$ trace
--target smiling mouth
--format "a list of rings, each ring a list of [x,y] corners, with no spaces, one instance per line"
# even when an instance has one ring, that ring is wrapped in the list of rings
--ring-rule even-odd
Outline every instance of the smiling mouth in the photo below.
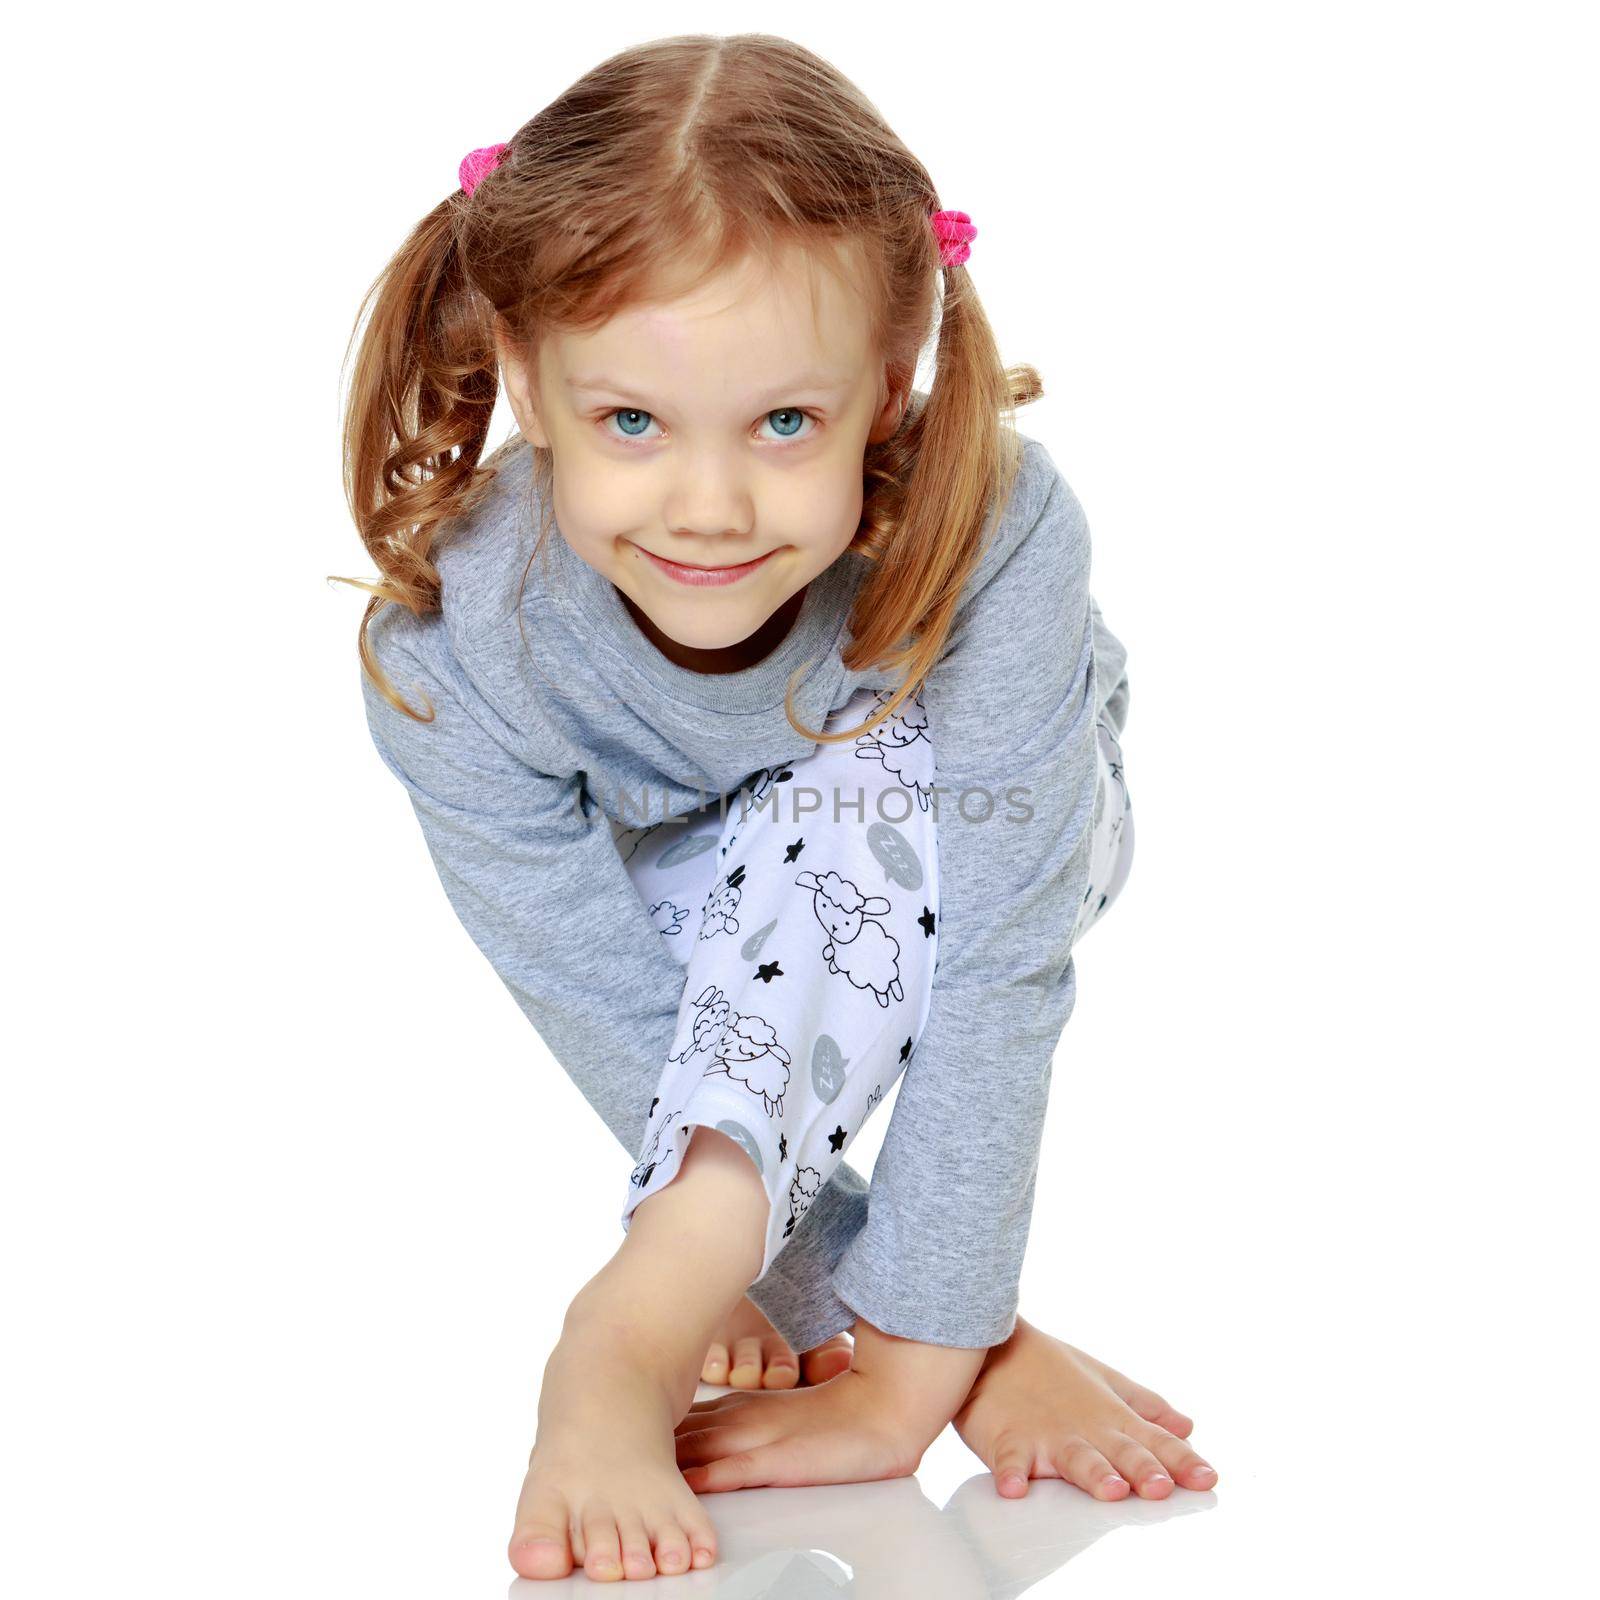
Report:
[[[746,562],[709,567],[679,562],[659,555],[640,546],[634,546],[656,567],[679,582],[699,586],[729,584],[757,568],[776,552],[768,551]]]
[[[658,555],[652,550],[645,550],[645,555],[656,555],[657,562],[666,562],[673,566],[685,566],[693,573],[733,573],[743,566],[753,566],[758,562],[765,562],[765,558],[774,553],[768,550],[762,555],[752,555],[747,562],[730,562],[725,566],[702,566],[697,562],[679,562],[669,555]]]

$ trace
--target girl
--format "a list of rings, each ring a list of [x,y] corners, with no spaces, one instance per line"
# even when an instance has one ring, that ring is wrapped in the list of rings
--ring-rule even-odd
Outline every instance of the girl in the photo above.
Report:
[[[421,221],[372,289],[346,419],[347,492],[366,548],[382,572],[361,629],[362,687],[375,745],[410,797],[451,904],[557,1058],[630,1153],[618,1253],[576,1296],[548,1365],[509,1557],[526,1577],[644,1578],[712,1564],[716,1535],[694,1491],[899,1476],[951,1420],[1010,1495],[1055,1474],[1102,1498],[1210,1487],[1216,1476],[1183,1440],[1193,1424],[1158,1397],[1015,1314],[1053,1051],[1076,997],[1072,945],[1119,893],[1133,836],[1118,744],[1129,702],[1124,653],[1089,594],[1090,540],[1081,507],[1042,446],[1017,434],[1007,414],[1041,392],[1032,368],[1003,369],[964,264],[976,232],[851,83],[802,47],[764,34],[655,40],[602,63],[514,134],[461,163],[461,187]],[[840,1156],[901,1073],[901,1089],[869,1189]],[[692,1405],[698,1378],[722,1382],[728,1345],[744,1387],[794,1385]],[[480,465],[502,378],[520,435]],[[938,313],[937,373],[925,394],[912,381]]]

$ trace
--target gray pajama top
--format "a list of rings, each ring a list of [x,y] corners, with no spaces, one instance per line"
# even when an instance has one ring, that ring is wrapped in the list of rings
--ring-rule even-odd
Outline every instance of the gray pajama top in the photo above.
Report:
[[[608,817],[634,824],[686,813],[765,766],[803,759],[818,748],[789,726],[783,700],[790,672],[810,660],[795,689],[797,716],[815,728],[862,687],[894,689],[894,673],[843,666],[844,625],[869,562],[849,551],[810,583],[792,631],[761,663],[730,674],[699,674],[671,663],[638,629],[616,589],[552,531],[529,569],[539,521],[531,448],[519,437],[490,459],[498,474],[483,502],[442,530],[433,550],[442,585],[441,610],[421,620],[391,604],[371,624],[371,648],[403,698],[436,719],[425,725],[396,712],[361,675],[369,728],[383,761],[406,789],[450,905],[541,1037],[633,1158],[676,1025],[685,976],[647,916],[614,844]],[[1054,1051],[1075,1003],[1074,924],[1086,887],[1097,770],[1096,719],[1108,711],[1119,733],[1127,710],[1126,653],[1090,596],[1090,535],[1082,507],[1041,443],[1023,435],[1023,460],[1011,499],[963,595],[944,652],[923,686],[939,789],[940,966],[927,1021],[904,1075],[870,1185],[843,1163],[751,1296],[797,1350],[864,1319],[893,1335],[952,1347],[1001,1343],[1013,1329]]]

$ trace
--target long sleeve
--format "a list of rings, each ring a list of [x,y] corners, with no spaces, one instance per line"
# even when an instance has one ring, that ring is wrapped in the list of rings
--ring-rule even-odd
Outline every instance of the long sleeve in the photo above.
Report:
[[[1089,532],[1081,505],[1036,441],[1036,459],[1015,492],[1038,511],[964,610],[924,688],[939,793],[940,947],[929,1017],[909,1061],[873,1175],[867,1225],[855,1238],[833,1277],[835,1291],[869,1322],[897,1336],[948,1346],[985,1347],[1007,1339],[1014,1323],[1055,1048],[1075,1002],[1074,928],[1086,887],[1097,765]]]
[[[368,632],[375,656],[403,699],[424,712],[423,694],[436,711],[432,723],[418,722],[388,703],[363,673],[362,684],[370,732],[381,758],[408,793],[442,886],[458,918],[549,1049],[634,1160],[673,1035],[684,981],[682,968],[663,947],[613,842],[606,818],[582,792],[583,774],[550,774],[525,760],[526,737],[501,712],[453,653],[442,617],[419,618],[390,606]],[[865,1219],[867,1186],[859,1174],[843,1166],[776,1263],[749,1293],[787,1340],[804,1350],[855,1321],[828,1283],[837,1258]]]

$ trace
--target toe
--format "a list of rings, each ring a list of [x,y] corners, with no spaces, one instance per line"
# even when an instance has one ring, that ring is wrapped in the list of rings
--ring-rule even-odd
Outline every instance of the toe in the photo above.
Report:
[[[1169,1436],[1168,1440],[1155,1443],[1151,1447],[1176,1482],[1192,1489],[1202,1490],[1214,1487],[1218,1477],[1215,1469],[1183,1441]]]
[[[1164,1499],[1173,1492],[1174,1482],[1159,1459],[1147,1448],[1136,1440],[1125,1435],[1110,1435],[1104,1443],[1105,1452],[1120,1473],[1142,1498]]]
[[[781,1337],[774,1335],[763,1341],[763,1353],[765,1362],[764,1387],[785,1389],[797,1386],[799,1378],[799,1363],[794,1353]]]
[[[802,1362],[804,1382],[817,1387],[850,1368],[853,1357],[853,1345],[846,1335],[839,1333],[803,1355]]]
[[[996,1442],[991,1467],[998,1493],[1005,1498],[1020,1498],[1027,1494],[1034,1454],[1031,1442],[1020,1437],[1002,1433]]]
[[[1193,1427],[1192,1420],[1174,1408],[1159,1393],[1131,1379],[1116,1369],[1069,1346],[1077,1356],[1100,1374],[1118,1396],[1143,1420],[1155,1424],[1180,1437],[1186,1437]]]
[[[556,1578],[569,1575],[573,1565],[567,1504],[559,1493],[534,1488],[524,1507],[520,1505],[508,1551],[509,1563],[520,1576],[531,1578]]]
[[[1175,1483],[1181,1483],[1188,1488],[1204,1490],[1213,1487],[1218,1478],[1215,1470],[1183,1439],[1153,1425],[1130,1425],[1128,1432],[1158,1458]]]
[[[565,1531],[558,1534],[536,1530],[524,1531],[519,1529],[512,1539],[508,1553],[510,1563],[519,1576],[535,1579],[549,1579],[567,1576],[572,1570],[570,1548]]]
[[[709,1347],[701,1376],[704,1382],[721,1385],[726,1383],[729,1369],[729,1354],[726,1344],[714,1341]]]
[[[685,1502],[678,1518],[686,1536],[692,1553],[691,1562],[695,1569],[709,1568],[717,1561],[718,1540],[710,1519],[697,1499],[691,1495]]]
[[[622,1581],[621,1543],[614,1514],[605,1505],[597,1505],[586,1510],[582,1519],[582,1530],[585,1549],[583,1566],[587,1576],[598,1581]]]
[[[1126,1498],[1131,1491],[1129,1483],[1112,1465],[1106,1455],[1082,1438],[1075,1438],[1068,1441],[1051,1455],[1050,1460],[1058,1475],[1065,1481],[1074,1483],[1097,1499],[1110,1501]]]
[[[651,1522],[651,1536],[656,1570],[663,1575],[674,1575],[686,1572],[691,1564],[692,1549],[689,1537],[677,1520],[669,1515],[661,1514]]]
[[[747,1336],[735,1340],[732,1353],[732,1360],[727,1382],[735,1387],[746,1388],[760,1387],[762,1381],[763,1361],[761,1340],[754,1336]]]
[[[651,1547],[651,1540],[642,1517],[636,1511],[619,1515],[617,1520],[620,1537],[622,1567],[624,1579],[634,1580],[654,1578],[657,1571]]]
[[[1160,1394],[1117,1373],[1111,1372],[1111,1387],[1128,1406],[1142,1419],[1166,1429],[1174,1434],[1185,1433],[1192,1427],[1192,1422],[1180,1413]],[[1173,1424],[1188,1424],[1181,1428]]]

